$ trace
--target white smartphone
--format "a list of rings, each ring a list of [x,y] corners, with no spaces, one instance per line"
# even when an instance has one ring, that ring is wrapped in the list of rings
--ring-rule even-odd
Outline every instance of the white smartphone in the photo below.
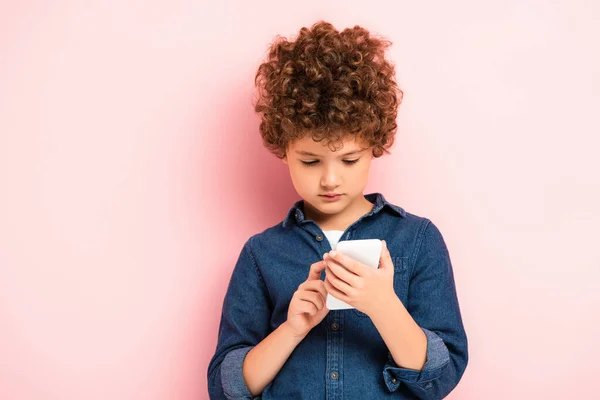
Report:
[[[378,270],[379,265],[379,261],[382,249],[382,242],[378,239],[361,239],[359,240],[347,240],[338,242],[335,249],[341,253],[352,258],[361,263]],[[329,310],[353,309],[354,307],[334,297],[328,293],[326,301],[326,305]]]

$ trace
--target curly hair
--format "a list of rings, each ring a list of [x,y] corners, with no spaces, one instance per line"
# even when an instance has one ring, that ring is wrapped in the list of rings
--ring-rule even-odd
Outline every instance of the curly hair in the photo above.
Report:
[[[385,49],[393,43],[383,38],[376,37],[367,30],[357,25],[339,32],[329,22],[319,21],[310,28],[303,27],[293,42],[278,35],[270,46],[267,58],[258,68],[255,78],[257,93],[253,106],[256,112],[261,116],[260,131],[265,147],[279,158],[285,158],[288,144],[309,134],[318,142],[325,140],[325,144],[337,143],[349,134],[361,138],[373,148],[373,157],[379,157],[392,146],[397,128],[396,117],[403,95],[395,80],[394,65],[384,58]]]

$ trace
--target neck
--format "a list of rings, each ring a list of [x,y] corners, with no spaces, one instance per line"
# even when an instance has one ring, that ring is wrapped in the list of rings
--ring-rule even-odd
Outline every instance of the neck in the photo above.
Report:
[[[309,206],[308,208],[305,201],[305,217],[315,222],[323,230],[336,230],[345,231],[348,227],[362,216],[371,211],[374,205],[363,196],[362,194],[354,203],[340,213],[332,215],[323,214]]]

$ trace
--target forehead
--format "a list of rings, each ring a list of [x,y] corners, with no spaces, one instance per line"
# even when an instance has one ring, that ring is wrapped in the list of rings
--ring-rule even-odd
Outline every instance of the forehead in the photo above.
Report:
[[[343,148],[344,152],[355,150],[361,150],[367,146],[366,142],[361,138],[351,135],[347,135],[342,138],[341,141],[335,143],[324,140],[317,142],[309,135],[290,143],[290,150],[316,152],[340,152]]]

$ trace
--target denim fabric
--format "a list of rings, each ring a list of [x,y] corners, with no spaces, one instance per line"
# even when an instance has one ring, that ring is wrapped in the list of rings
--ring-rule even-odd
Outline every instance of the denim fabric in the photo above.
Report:
[[[375,399],[384,398],[407,399],[442,399],[455,388],[465,371],[468,360],[467,336],[462,322],[449,253],[441,233],[429,219],[408,213],[402,208],[387,202],[381,193],[371,193],[364,196],[375,205],[372,210],[361,217],[346,229],[340,240],[377,238],[386,240],[394,265],[394,290],[427,338],[427,360],[422,370],[403,369],[396,364],[374,324],[367,315],[355,309],[330,311],[323,321],[312,329],[290,356],[275,378],[256,399]],[[244,245],[234,268],[223,304],[216,349],[208,368],[208,388],[211,399],[252,399],[242,375],[242,363],[248,351],[286,320],[289,303],[298,286],[307,279],[310,265],[322,259],[322,254],[332,249],[324,233],[315,222],[304,218],[303,200],[298,200],[282,222],[252,236]]]

